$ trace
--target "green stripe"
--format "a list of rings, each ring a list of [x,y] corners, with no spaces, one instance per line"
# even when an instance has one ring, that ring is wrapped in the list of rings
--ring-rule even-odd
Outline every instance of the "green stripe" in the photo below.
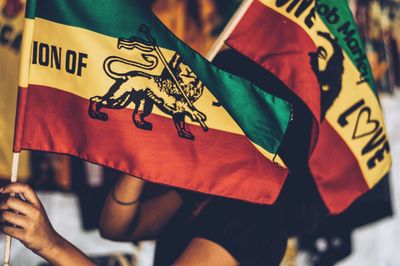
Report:
[[[346,53],[356,67],[357,67],[357,59],[359,58],[359,54],[353,52],[349,45],[355,45],[357,42],[364,55],[366,55],[365,46],[364,42],[361,37],[358,31],[358,27],[354,20],[353,16],[348,4],[348,0],[318,0],[317,3],[319,5],[324,5],[329,7],[329,11],[325,12],[325,8],[321,6],[317,10],[320,16],[324,23],[333,35],[337,38],[339,44]],[[378,98],[377,88],[376,87],[370,66],[367,59],[365,59],[366,65],[367,76],[369,80],[368,84]],[[346,36],[350,36],[346,43],[345,39]],[[322,10],[325,14],[320,14]],[[335,12],[338,19],[335,18]],[[351,32],[354,31],[354,34]]]
[[[37,0],[38,4],[36,16],[48,20],[67,25],[83,28],[116,38],[136,36],[146,38],[138,29],[141,24],[147,24],[151,29],[151,33],[159,46],[176,51],[181,55],[184,62],[189,65],[192,69],[235,120],[245,133],[252,141],[271,153],[276,153],[286,130],[291,116],[291,108],[290,104],[263,91],[247,81],[223,71],[215,67],[174,36],[150,11],[147,7],[143,6],[143,0],[48,0]]]
[[[37,0],[28,0],[26,4],[25,17],[26,18],[28,18],[33,19],[35,16],[36,7],[37,3]]]

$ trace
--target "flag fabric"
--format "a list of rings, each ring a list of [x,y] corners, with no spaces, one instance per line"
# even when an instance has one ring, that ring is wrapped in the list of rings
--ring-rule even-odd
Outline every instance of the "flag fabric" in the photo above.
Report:
[[[9,180],[11,175],[12,156],[12,152],[14,132],[14,125],[17,95],[18,75],[20,56],[19,58],[23,28],[25,3],[20,0],[0,0],[0,57],[1,61],[0,66],[0,153],[0,179]],[[18,173],[20,180],[24,180],[30,176],[28,155],[25,151],[20,157],[19,171]]]
[[[256,0],[252,4],[227,41],[228,45],[262,66],[277,77],[302,100],[312,113],[314,118],[309,157],[309,167],[323,200],[331,213],[338,213],[344,210],[358,197],[370,189],[389,172],[391,164],[390,151],[377,93],[364,48],[346,0],[331,1],[325,0],[312,1],[278,0]]]
[[[103,0],[39,0],[27,2],[26,22],[23,44],[23,55],[19,88],[17,127],[14,148],[16,152],[23,149],[39,150],[74,155],[89,161],[116,169],[149,181],[187,189],[259,203],[272,203],[278,195],[288,171],[284,164],[276,154],[291,117],[291,108],[290,104],[265,92],[248,82],[215,67],[179,40],[144,6],[143,1],[123,0],[119,1]]]

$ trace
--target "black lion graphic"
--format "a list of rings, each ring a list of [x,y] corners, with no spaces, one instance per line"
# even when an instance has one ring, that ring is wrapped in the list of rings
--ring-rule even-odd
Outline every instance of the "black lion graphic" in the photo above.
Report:
[[[206,121],[206,115],[195,108],[193,104],[196,100],[200,98],[205,87],[201,81],[187,65],[182,60],[179,54],[175,53],[168,63],[157,46],[155,46],[155,41],[148,42],[135,37],[128,39],[119,39],[118,48],[137,49],[147,53],[142,54],[142,59],[147,63],[141,63],[114,56],[108,57],[104,62],[104,70],[109,77],[115,80],[114,84],[111,86],[106,94],[102,96],[95,96],[90,98],[89,113],[90,117],[104,121],[108,121],[108,115],[100,110],[104,108],[113,109],[122,109],[127,107],[130,103],[134,103],[134,109],[132,117],[134,125],[138,128],[146,130],[152,130],[153,125],[144,119],[152,113],[154,104],[164,113],[172,116],[179,137],[194,140],[194,136],[186,126],[185,117],[188,116],[192,121],[200,124],[206,132],[208,129],[204,122]],[[132,66],[140,69],[144,71],[134,70],[123,74],[113,70],[114,63]],[[161,60],[165,66],[161,74],[157,75],[150,74],[152,70],[156,68]],[[159,56],[153,55],[155,50]]]
[[[321,121],[322,123],[327,112],[333,104],[336,99],[339,95],[341,91],[342,87],[342,76],[344,72],[343,62],[344,60],[344,56],[341,48],[338,44],[336,39],[333,39],[329,33],[319,31],[318,35],[324,38],[329,41],[333,48],[333,53],[330,58],[326,65],[325,71],[320,70],[318,60],[319,57],[327,61],[327,52],[325,48],[321,46],[318,47],[316,52],[309,53],[311,67],[317,78],[320,86],[321,94]]]

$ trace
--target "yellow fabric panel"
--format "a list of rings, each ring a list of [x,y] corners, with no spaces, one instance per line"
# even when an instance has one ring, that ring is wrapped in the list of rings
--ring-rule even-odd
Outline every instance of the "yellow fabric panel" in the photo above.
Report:
[[[389,170],[391,166],[391,156],[385,156],[383,161],[377,163],[375,168],[369,169],[367,164],[372,155],[376,152],[376,149],[366,155],[362,155],[362,150],[372,138],[373,134],[367,137],[354,138],[354,135],[361,135],[366,134],[374,130],[374,124],[370,121],[377,121],[383,128],[383,135],[387,136],[384,124],[384,120],[378,100],[372,90],[366,82],[358,84],[360,75],[358,70],[343,49],[344,61],[344,73],[342,77],[342,88],[341,92],[329,110],[326,115],[326,119],[329,123],[346,143],[356,158],[366,181],[369,187],[374,186]],[[299,25],[309,36],[317,46],[322,45],[327,51],[328,56],[333,53],[333,49],[327,41],[317,35],[317,31],[330,32],[317,13],[312,29],[308,28],[304,22],[312,7],[312,5],[297,18],[292,10],[291,14],[286,11],[286,6],[279,8],[275,6],[274,1],[266,0],[259,0],[265,5]],[[369,115],[367,111],[358,111],[353,113],[348,119],[349,124],[343,128],[338,122],[339,116],[360,100],[365,100],[364,106],[371,110]],[[339,35],[335,37],[341,38]]]
[[[36,57],[36,64],[31,64],[29,71],[29,83],[51,87],[68,92],[86,99],[96,96],[103,96],[116,81],[109,77],[103,68],[103,62],[111,56],[122,58],[134,62],[144,63],[140,49],[117,49],[118,39],[84,29],[51,22],[40,18],[35,19],[33,42],[36,42],[36,48],[32,48],[32,58]],[[201,97],[194,103],[195,107],[207,116],[207,127],[236,134],[245,135],[241,129],[231,117],[224,108],[212,104],[218,100],[205,88]],[[77,54],[87,54],[84,60],[85,66],[81,71],[81,75],[66,73],[67,51],[73,51]],[[159,76],[164,68],[160,61],[154,69],[148,70],[123,63],[117,63],[112,66],[114,72],[125,73],[132,71],[140,71],[150,75]],[[117,92],[154,86],[153,79],[144,77],[134,76],[132,79],[128,78]],[[51,57],[52,52],[48,52],[49,58],[47,65],[39,63],[39,50],[45,48],[39,48],[40,44],[46,45],[48,50],[58,54],[60,59],[60,66],[56,68],[55,57]],[[176,51],[160,48],[167,61],[171,60]],[[155,107],[151,113],[167,117],[171,117]],[[262,154],[271,160],[275,155],[263,150]],[[282,161],[276,156],[275,162],[282,165]],[[188,124],[198,124],[187,119]],[[79,42],[74,41],[79,34]],[[187,77],[181,77],[184,81]],[[133,108],[132,104],[127,108]],[[53,67],[50,66],[53,61]]]
[[[1,36],[7,40],[0,43],[0,57],[1,61],[0,66],[0,149],[0,179],[9,179],[11,175],[12,152],[12,148],[14,133],[14,125],[16,105],[19,67],[19,54],[13,46],[18,42],[19,35],[22,34],[24,19],[24,9],[10,16],[6,16],[3,10],[7,7],[14,11],[13,7],[7,6],[13,4],[11,1],[0,0],[0,27],[3,31],[4,36]],[[29,154],[25,151],[21,153],[19,165],[19,178],[23,180],[29,177],[30,173],[29,162]],[[5,30],[8,34],[4,34]]]

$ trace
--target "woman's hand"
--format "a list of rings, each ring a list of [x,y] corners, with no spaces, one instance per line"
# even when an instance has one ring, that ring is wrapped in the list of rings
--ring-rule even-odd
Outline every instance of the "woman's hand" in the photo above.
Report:
[[[55,266],[68,266],[72,265],[89,266],[95,265],[87,256],[57,233],[53,228],[39,199],[35,193],[28,185],[19,183],[13,183],[1,188],[0,191],[4,198],[0,201],[0,210],[1,212],[0,219],[2,223],[1,227],[3,232],[8,235],[19,240],[28,248]],[[22,196],[24,200],[19,197]]]
[[[43,255],[44,251],[52,250],[57,244],[60,238],[51,225],[44,209],[41,203],[35,193],[28,185],[19,183],[13,183],[0,189],[0,193],[6,196],[0,203],[2,227],[2,231],[6,234],[21,241],[27,248],[40,255]],[[16,197],[9,196],[12,192]],[[19,195],[21,195],[25,200],[20,199]]]

